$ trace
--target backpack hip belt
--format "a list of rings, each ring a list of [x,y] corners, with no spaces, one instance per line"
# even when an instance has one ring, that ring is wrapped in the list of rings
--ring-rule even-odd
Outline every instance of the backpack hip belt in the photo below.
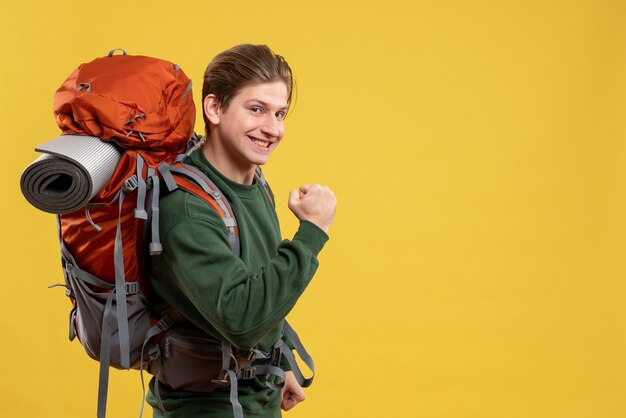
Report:
[[[148,371],[156,377],[156,384],[165,384],[177,390],[181,390],[208,393],[212,392],[216,389],[236,385],[237,380],[248,380],[260,376],[277,376],[281,382],[284,378],[284,372],[279,366],[282,354],[283,342],[281,338],[267,353],[258,349],[242,350],[213,338],[203,332],[176,327],[165,332],[159,343],[159,352],[152,356],[148,365]],[[266,379],[268,386],[273,389],[277,389],[277,385],[270,380]],[[155,387],[155,397],[159,396],[159,390]],[[233,374],[235,379],[231,380]]]

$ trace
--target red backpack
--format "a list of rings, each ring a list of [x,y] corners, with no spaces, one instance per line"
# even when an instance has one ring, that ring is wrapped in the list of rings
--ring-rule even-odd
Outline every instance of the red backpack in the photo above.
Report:
[[[70,314],[70,338],[78,337],[88,354],[101,363],[98,402],[98,417],[105,416],[109,367],[142,369],[144,363],[143,354],[149,341],[170,325],[170,318],[155,319],[146,302],[146,296],[150,292],[147,276],[147,247],[152,255],[161,251],[158,234],[159,165],[174,163],[177,156],[185,154],[189,147],[195,121],[195,108],[191,92],[192,83],[179,66],[164,60],[142,56],[114,55],[114,49],[107,56],[79,66],[65,81],[54,95],[55,118],[64,135],[78,135],[84,138],[95,137],[121,148],[121,157],[109,182],[83,208],[58,215],[62,258],[68,296],[72,299],[73,308]],[[148,247],[146,237],[152,238]],[[151,225],[145,225],[150,217]],[[144,233],[147,227],[152,233]]]

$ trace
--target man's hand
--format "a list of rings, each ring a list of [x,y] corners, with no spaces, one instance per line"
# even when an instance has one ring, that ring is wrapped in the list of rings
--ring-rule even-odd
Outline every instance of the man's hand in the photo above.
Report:
[[[282,396],[281,409],[288,411],[300,402],[305,400],[306,396],[302,387],[298,383],[293,372],[291,371],[285,371],[285,381],[281,393]]]
[[[328,187],[315,184],[313,185],[303,185],[297,190],[291,190],[289,197],[288,206],[298,219],[311,222],[327,233],[334,219],[336,204],[336,198],[334,194]]]

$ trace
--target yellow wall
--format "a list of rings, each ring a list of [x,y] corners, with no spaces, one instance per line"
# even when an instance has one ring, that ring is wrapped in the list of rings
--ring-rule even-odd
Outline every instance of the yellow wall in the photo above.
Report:
[[[626,150],[624,118],[626,107],[626,3],[619,1],[576,0],[496,1],[223,1],[99,1],[21,1],[3,5],[0,17],[0,128],[4,157],[2,163],[0,337],[0,404],[5,417],[94,417],[98,365],[87,358],[79,344],[67,342],[66,316],[69,304],[60,289],[47,290],[46,285],[61,280],[54,217],[36,210],[23,199],[18,186],[21,170],[37,157],[33,147],[59,134],[52,116],[52,93],[75,67],[120,46],[133,54],[151,55],[177,62],[195,82],[194,97],[199,104],[202,70],[214,54],[240,42],[266,43],[289,59],[298,77],[298,102],[287,122],[287,136],[265,171],[278,197],[284,233],[290,237],[297,225],[286,207],[287,191],[307,181],[331,185],[340,200],[337,216],[317,277],[290,316],[316,359],[319,375],[305,402],[286,417],[569,418],[626,417],[625,259],[626,241]],[[114,372],[108,409],[111,417],[137,416],[141,393],[137,372]]]

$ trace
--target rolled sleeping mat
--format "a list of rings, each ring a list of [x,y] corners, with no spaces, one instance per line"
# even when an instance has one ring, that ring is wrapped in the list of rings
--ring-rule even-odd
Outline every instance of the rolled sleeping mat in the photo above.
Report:
[[[92,136],[64,135],[35,147],[35,150],[44,154],[26,168],[22,174],[20,181],[21,190],[26,199],[35,207],[46,212],[58,214],[70,213],[84,207],[110,180],[121,157],[122,153],[115,145]]]

